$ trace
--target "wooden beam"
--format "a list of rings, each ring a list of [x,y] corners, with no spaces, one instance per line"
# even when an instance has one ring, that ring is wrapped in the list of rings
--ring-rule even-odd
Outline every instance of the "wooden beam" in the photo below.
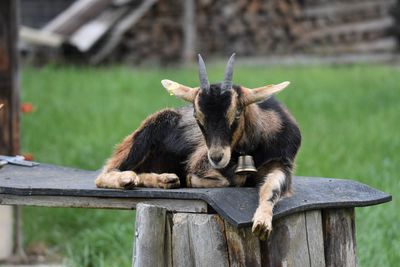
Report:
[[[130,12],[119,22],[117,24],[111,31],[110,36],[105,40],[104,44],[100,49],[90,60],[90,64],[96,64],[100,63],[109,55],[110,55],[119,44],[125,33],[129,30],[150,10],[153,5],[157,3],[158,0],[146,0],[141,3],[138,7]]]
[[[53,48],[57,48],[60,47],[64,40],[64,38],[56,33],[52,33],[38,30],[28,27],[24,26],[21,26],[20,29],[19,35],[21,40],[29,44],[35,45],[38,46],[44,46]]]
[[[87,22],[97,15],[101,10],[112,2],[112,0],[78,0],[73,3],[69,8],[60,14],[47,24],[42,30],[48,32],[56,33],[62,35],[66,37],[69,36],[79,28],[79,27]]]
[[[356,248],[355,227],[355,219],[354,208],[350,208],[346,209],[331,209],[323,210],[322,215],[323,223],[324,243],[325,251],[326,267],[344,266],[345,267],[353,267],[357,266]]]
[[[170,253],[167,252],[171,250],[171,236],[170,226],[166,209],[146,204],[139,204],[137,208],[135,228],[135,235],[136,239],[134,244],[135,246],[132,266],[136,267],[147,266],[161,267],[168,266],[172,266],[172,259]]]
[[[165,208],[169,211],[176,212],[186,212],[207,213],[207,203],[200,200],[167,199],[152,199],[130,198],[116,198],[84,197],[78,197],[74,196],[70,197],[66,196],[21,196],[4,194],[0,194],[0,205],[13,205],[30,206],[53,207],[89,208],[116,209],[126,209],[128,210],[135,209],[137,205],[141,203],[145,204],[149,204]]]

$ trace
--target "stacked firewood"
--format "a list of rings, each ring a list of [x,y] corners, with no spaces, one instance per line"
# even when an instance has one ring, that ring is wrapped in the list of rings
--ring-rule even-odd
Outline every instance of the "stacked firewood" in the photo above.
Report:
[[[149,62],[154,62],[164,64],[170,62],[175,62],[181,59],[183,38],[182,29],[182,20],[183,14],[181,2],[186,0],[169,0],[167,1],[159,0],[125,35],[119,46],[115,51],[110,59],[113,61],[123,61],[136,64],[144,61]]]
[[[361,54],[391,53],[397,50],[397,37],[400,31],[396,26],[400,8],[394,10],[397,0],[212,0],[79,0],[66,11],[47,25],[42,31],[41,40],[49,34],[60,35],[59,39],[85,56],[78,56],[94,64],[113,61],[135,63],[148,62],[167,63],[190,59],[198,52],[210,56],[225,56],[235,51],[241,56],[258,57],[262,56],[307,54],[320,55]]]
[[[243,56],[264,56],[303,53],[330,55],[348,53],[366,53],[393,52],[396,48],[397,42],[391,30],[395,22],[390,13],[396,1],[392,0],[333,0],[234,0],[196,0],[196,21],[197,26],[196,51],[209,55],[226,55],[234,51]],[[157,4],[127,33],[115,55],[132,62],[139,62],[145,59],[160,59],[164,61],[175,61],[182,58],[182,48],[184,35],[182,31],[182,1],[159,0]]]
[[[395,23],[391,13],[397,0],[367,0],[363,1],[355,0],[337,0],[333,1],[313,0],[305,0],[302,10],[302,18],[296,26],[297,30],[295,49],[301,51],[327,54],[350,53],[364,53],[393,52],[396,48],[397,44],[396,39],[393,33],[393,27]]]

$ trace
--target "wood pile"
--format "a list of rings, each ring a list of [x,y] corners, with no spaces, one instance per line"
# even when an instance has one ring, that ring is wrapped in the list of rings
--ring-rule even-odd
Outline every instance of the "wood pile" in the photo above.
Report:
[[[83,59],[95,64],[106,62],[127,62],[136,64],[144,61],[162,63],[193,60],[195,54],[199,52],[209,56],[226,56],[235,51],[242,57],[246,56],[251,57],[306,54],[319,55],[341,55],[346,54],[367,55],[383,53],[394,53],[397,49],[397,40],[400,30],[396,30],[395,7],[397,0],[233,0],[77,0],[74,7],[67,10],[43,29],[57,34],[68,32],[64,42],[83,55]]]
[[[224,0],[196,0],[196,16],[195,20],[197,31],[195,52],[200,52],[209,55],[225,56],[234,51],[242,56],[258,56],[308,54],[320,55],[353,54],[392,53],[397,49],[397,41],[392,29],[395,24],[391,12],[397,0],[337,0],[333,1],[319,0],[240,0],[233,1]],[[177,61],[182,59],[182,53],[185,36],[182,32],[183,22],[182,1],[160,0],[158,4],[126,35],[121,44],[121,49],[116,50],[119,54],[116,58],[136,63],[148,58]]]

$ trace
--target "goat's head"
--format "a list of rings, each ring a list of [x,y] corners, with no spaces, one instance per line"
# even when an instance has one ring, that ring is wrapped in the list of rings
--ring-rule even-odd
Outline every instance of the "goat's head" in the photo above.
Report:
[[[168,80],[162,80],[162,84],[171,94],[186,101],[193,103],[194,109],[194,116],[202,132],[205,139],[208,151],[208,157],[209,161],[214,168],[223,168],[227,166],[231,157],[231,149],[241,137],[245,128],[244,111],[247,105],[265,100],[274,94],[282,90],[289,85],[289,81],[276,85],[269,85],[258,88],[252,90],[241,86],[236,86],[232,84],[233,72],[233,67],[235,54],[233,54],[228,61],[223,82],[209,85],[207,74],[204,62],[201,56],[198,56],[200,87],[193,88]]]

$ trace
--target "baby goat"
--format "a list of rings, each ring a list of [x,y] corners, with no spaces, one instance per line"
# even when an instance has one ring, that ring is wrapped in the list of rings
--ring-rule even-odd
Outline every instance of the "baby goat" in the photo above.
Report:
[[[223,83],[209,84],[204,62],[199,54],[199,69],[200,87],[191,88],[169,80],[163,80],[162,84],[169,92],[194,105],[175,109],[165,109],[147,118],[137,130],[123,140],[107,163],[96,180],[96,186],[106,188],[155,187],[164,188],[175,188],[180,186],[195,187],[259,186],[259,205],[254,215],[252,231],[261,239],[266,239],[272,229],[272,212],[274,206],[282,196],[289,194],[291,189],[291,176],[295,157],[301,142],[300,131],[295,121],[286,109],[271,96],[288,86],[289,82],[252,89],[232,84],[234,53],[228,62]],[[239,155],[252,155],[257,170],[254,174],[245,176],[235,173]]]

